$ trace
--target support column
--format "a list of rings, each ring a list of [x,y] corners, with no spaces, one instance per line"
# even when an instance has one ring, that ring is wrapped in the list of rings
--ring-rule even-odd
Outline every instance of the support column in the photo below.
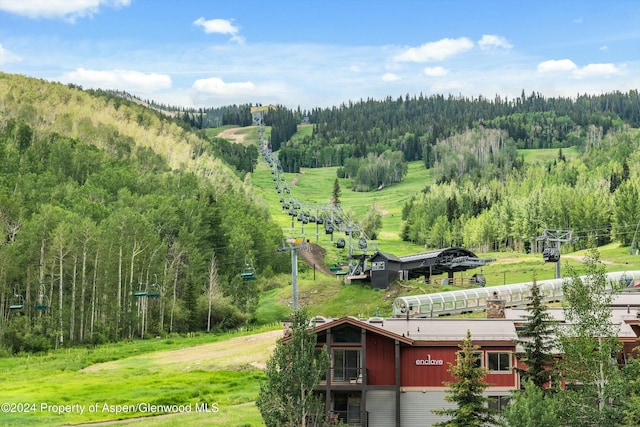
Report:
[[[367,427],[366,399],[368,379],[367,374],[366,359],[367,361],[366,354],[367,350],[366,341],[367,338],[366,329],[362,328],[361,331],[361,364],[360,362],[362,379],[361,388],[360,414],[360,418],[362,427]]]
[[[401,374],[400,349],[400,344],[398,340],[395,340],[395,413],[396,427],[401,427],[400,399]]]
[[[293,311],[296,312],[298,308],[297,282],[297,247],[293,246],[295,247],[291,247],[291,252],[292,274],[292,287],[293,307]]]
[[[333,366],[333,357],[331,349],[332,335],[331,333],[332,329],[328,328],[326,332],[326,345],[330,360],[330,364],[326,374],[325,391],[325,413],[327,414],[327,418],[330,414],[331,408],[331,381]]]

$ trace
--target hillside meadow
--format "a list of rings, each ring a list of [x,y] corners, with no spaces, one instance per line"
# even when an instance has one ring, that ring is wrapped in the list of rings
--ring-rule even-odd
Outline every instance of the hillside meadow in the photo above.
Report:
[[[261,369],[271,353],[277,339],[282,333],[280,324],[255,329],[215,335],[201,334],[143,341],[128,341],[89,348],[74,348],[52,351],[42,355],[26,355],[0,358],[0,401],[3,405],[0,426],[44,426],[81,425],[100,421],[138,419],[117,425],[169,426],[175,425],[258,426],[262,424],[258,410],[253,403],[259,391],[259,383],[263,376]]]
[[[325,234],[323,227],[310,223],[306,225],[293,219],[281,208],[280,197],[299,201],[303,208],[321,210],[329,206],[332,189],[337,176],[337,168],[302,168],[299,174],[285,173],[285,179],[292,194],[277,193],[269,166],[262,159],[251,176],[254,190],[268,204],[271,215],[282,228],[285,237],[306,239],[321,246],[326,250],[325,265],[343,264],[347,262],[347,250],[335,248],[335,240],[343,235],[338,232],[332,236]],[[398,283],[383,291],[373,290],[366,285],[357,284],[345,285],[341,277],[324,275],[298,260],[298,290],[300,303],[313,307],[312,312],[331,317],[350,315],[362,317],[391,315],[392,300],[399,296],[454,290],[460,287],[439,284],[438,276],[431,285],[418,281]],[[357,223],[369,210],[375,209],[382,214],[382,228],[377,239],[368,243],[369,254],[376,250],[397,255],[404,255],[428,251],[424,247],[403,241],[400,235],[402,224],[402,210],[405,204],[433,181],[429,172],[420,161],[409,162],[408,172],[403,182],[372,192],[353,192],[350,179],[339,179],[341,206],[345,213]],[[488,286],[528,282],[555,278],[556,263],[544,263],[541,254],[527,254],[516,252],[482,252],[469,248],[481,258],[496,259],[482,268],[456,274],[456,278],[466,278],[479,271],[486,276]],[[289,311],[292,303],[291,281],[289,277],[286,286],[270,286],[270,290],[262,294],[258,307],[257,318],[259,322],[276,321]],[[598,249],[608,271],[640,270],[640,256],[629,255],[629,248],[614,243]],[[537,163],[552,162],[558,155],[558,149],[519,150],[526,162]],[[568,264],[580,272],[585,250],[563,255],[561,262],[561,273],[565,273]],[[577,150],[567,149],[562,152],[568,158],[577,157]]]

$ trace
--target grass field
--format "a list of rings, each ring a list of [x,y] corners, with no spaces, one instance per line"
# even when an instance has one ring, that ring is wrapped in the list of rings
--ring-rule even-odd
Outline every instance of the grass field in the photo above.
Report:
[[[518,150],[518,155],[523,157],[526,163],[547,163],[552,162],[559,157],[559,149],[549,148],[551,149],[522,149]],[[579,154],[577,149],[573,147],[562,149],[562,155],[568,160],[577,158]]]
[[[191,337],[126,342],[104,345],[89,349],[77,348],[53,351],[45,355],[26,355],[0,359],[0,402],[5,404],[0,422],[1,426],[55,426],[144,417],[130,425],[160,426],[177,425],[260,426],[262,421],[254,402],[258,394],[260,381],[264,376],[261,369],[269,357],[277,339],[282,333],[279,325],[254,330],[218,335],[201,334]]]

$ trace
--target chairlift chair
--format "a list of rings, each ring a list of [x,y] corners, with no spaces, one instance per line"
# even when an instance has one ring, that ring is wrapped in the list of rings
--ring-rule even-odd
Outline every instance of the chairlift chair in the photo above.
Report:
[[[358,242],[358,245],[359,249],[363,250],[367,248],[367,242],[365,238],[363,237],[361,237]]]
[[[15,292],[11,300],[9,307],[10,310],[23,310],[24,308],[24,297],[16,292]]]
[[[49,301],[47,295],[43,294],[40,294],[35,305],[35,310],[38,311],[44,311],[48,310],[49,306]]]
[[[341,238],[338,238],[336,242],[336,248],[341,249],[345,248],[346,243],[345,239]]]
[[[543,250],[543,258],[545,262],[555,262],[559,261],[560,257],[560,253],[558,249],[556,248],[548,247]]]
[[[148,298],[158,298],[161,296],[160,293],[160,286],[156,283],[154,283],[149,285],[147,295]]]
[[[254,280],[256,279],[255,270],[251,261],[249,257],[245,257],[245,264],[242,271],[241,272],[241,278],[245,281]]]

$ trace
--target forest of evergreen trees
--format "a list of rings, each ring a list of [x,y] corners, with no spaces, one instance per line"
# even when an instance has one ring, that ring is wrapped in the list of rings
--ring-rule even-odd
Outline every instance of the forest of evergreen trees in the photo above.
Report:
[[[546,98],[537,92],[525,97],[524,90],[521,97],[510,100],[497,96],[493,99],[481,97],[473,99],[441,95],[388,98],[380,101],[371,99],[353,102],[329,109],[313,109],[309,114],[309,121],[314,124],[313,135],[287,148],[299,150],[297,162],[304,167],[318,167],[342,165],[346,159],[351,157],[362,158],[372,152],[378,155],[388,149],[402,151],[406,161],[423,160],[428,167],[432,159],[428,146],[432,146],[454,134],[479,126],[506,131],[517,148],[558,148],[578,145],[580,141],[575,131],[593,126],[599,128],[605,134],[611,129],[626,124],[636,128],[640,123],[640,99],[637,91],[597,95],[582,95],[575,98]]]

